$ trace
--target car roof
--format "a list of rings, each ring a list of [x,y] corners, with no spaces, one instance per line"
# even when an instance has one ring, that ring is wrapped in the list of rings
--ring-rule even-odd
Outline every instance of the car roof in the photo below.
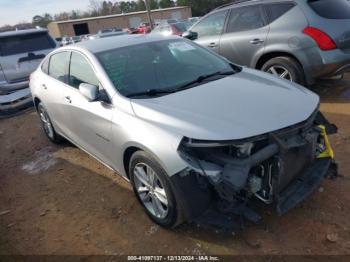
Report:
[[[297,2],[302,1],[304,2],[308,0],[239,0],[231,3],[230,3],[220,6],[212,11],[212,12],[216,11],[229,9],[233,7],[245,6],[258,4],[263,3],[267,3],[286,2],[290,2],[292,1]]]
[[[164,36],[160,35],[153,34],[139,35],[131,35],[122,35],[114,36],[106,38],[99,38],[95,40],[91,41],[86,41],[75,44],[71,46],[59,48],[62,50],[66,49],[70,49],[73,47],[85,49],[93,53],[97,53],[105,51],[124,47],[134,45],[147,43],[154,42],[171,39],[183,39],[176,36],[170,36],[165,38]]]
[[[47,32],[49,31],[46,29],[27,29],[25,30],[21,30],[9,31],[0,33],[0,38],[8,37],[13,36],[22,35],[33,34]]]

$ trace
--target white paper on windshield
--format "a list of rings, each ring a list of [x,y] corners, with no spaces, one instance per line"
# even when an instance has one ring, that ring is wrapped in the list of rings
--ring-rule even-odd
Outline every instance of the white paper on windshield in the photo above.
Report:
[[[188,51],[195,50],[195,48],[189,44],[185,42],[174,42],[169,44],[169,48],[178,50],[179,51],[183,52]]]

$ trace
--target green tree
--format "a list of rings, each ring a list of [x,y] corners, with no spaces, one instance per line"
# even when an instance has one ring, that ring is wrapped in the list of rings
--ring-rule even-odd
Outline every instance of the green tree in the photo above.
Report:
[[[110,1],[104,1],[103,0],[102,5],[100,8],[100,14],[103,15],[110,15],[112,13],[113,3]]]
[[[53,21],[53,19],[51,15],[47,13],[45,13],[45,14],[41,16],[39,15],[34,16],[32,20],[32,23],[34,26],[47,27],[48,24]]]
[[[119,6],[120,10],[124,13],[134,12],[138,11],[138,4],[134,1],[121,1],[119,4]]]
[[[193,16],[202,16],[206,14],[215,8],[224,4],[230,3],[238,0],[177,0],[177,5],[180,6],[187,6],[191,7]]]
[[[159,2],[159,6],[162,8],[167,8],[172,7],[176,4],[171,0],[160,0]]]
[[[118,2],[115,2],[113,5],[112,10],[112,14],[120,14],[121,12],[121,10],[119,6]]]
[[[69,15],[69,19],[77,19],[81,17],[79,13],[79,11],[77,11],[73,10]]]
[[[145,11],[146,9],[145,3],[144,0],[138,0],[137,3],[137,10],[140,11]]]
[[[57,21],[62,21],[70,19],[70,17],[69,13],[65,12],[62,12],[54,15],[54,20]]]
[[[150,9],[153,10],[154,9],[158,9],[159,8],[158,1],[156,0],[149,0]]]

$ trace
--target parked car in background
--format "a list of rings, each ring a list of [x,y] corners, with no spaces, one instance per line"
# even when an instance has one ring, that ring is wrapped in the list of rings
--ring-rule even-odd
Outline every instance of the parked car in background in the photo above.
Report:
[[[336,132],[319,111],[320,99],[316,94],[300,86],[258,71],[234,65],[218,55],[185,39],[173,36],[166,38],[156,35],[135,36],[126,34],[115,41],[111,38],[99,39],[61,48],[51,53],[32,75],[30,84],[36,108],[42,122],[43,129],[50,140],[58,144],[64,137],[130,181],[136,196],[150,218],[161,226],[170,227],[204,216],[205,211],[214,206],[227,217],[230,211],[244,218],[259,219],[259,215],[252,210],[251,200],[258,200],[267,205],[275,206],[279,214],[283,214],[301,202],[317,189],[333,163],[333,153],[326,134]]]
[[[261,70],[297,83],[311,85],[318,78],[335,76],[350,71],[350,6],[346,0],[263,0],[259,1],[246,1],[236,4],[231,4],[218,8],[204,17],[191,28],[189,32],[185,33],[186,37],[218,53],[233,62]]]
[[[136,33],[139,34],[146,34],[150,33],[152,29],[151,28],[150,23],[146,22],[142,22],[137,29]]]
[[[92,35],[88,34],[85,34],[87,35],[81,35],[80,37],[81,41],[86,41],[90,39],[88,38]]]
[[[127,32],[129,34],[138,34],[138,29],[136,28],[128,28],[124,31]]]
[[[81,42],[81,36],[73,36],[69,38],[69,44],[73,44]]]
[[[66,36],[63,36],[61,41],[61,45],[63,46],[67,46],[66,45],[70,44],[70,39],[69,41],[70,37]]]
[[[184,22],[175,22],[177,23],[172,23],[168,24],[168,23],[159,25],[150,33],[155,34],[161,34],[165,36],[172,35],[176,35],[180,36],[189,29],[189,25]]]
[[[62,37],[57,37],[59,38],[55,38],[55,40],[58,44],[59,46],[63,46],[62,43]]]
[[[69,44],[69,37],[67,36],[63,36],[61,42],[61,46],[64,46]]]
[[[123,29],[115,27],[116,28],[106,28],[98,31],[98,34],[110,33],[115,32],[122,32],[123,30]]]
[[[51,51],[59,45],[56,42],[49,34],[47,30],[41,29],[31,29],[27,30],[22,30],[0,33],[0,115],[4,114],[8,114],[29,106],[32,102],[29,86],[29,76],[37,67],[43,58]]]
[[[171,24],[179,22],[179,20],[177,19],[168,19],[167,18],[166,23]]]
[[[199,21],[200,17],[193,17],[186,19],[191,23],[193,24]]]
[[[121,31],[117,31],[115,32],[104,33],[100,33],[93,35],[89,36],[89,40],[92,40],[102,38],[117,36],[119,36],[124,35],[129,33]]]
[[[69,37],[70,36],[65,36],[63,37],[62,38],[61,45],[64,46],[77,43],[81,41],[83,39],[81,38],[86,36],[75,36]]]

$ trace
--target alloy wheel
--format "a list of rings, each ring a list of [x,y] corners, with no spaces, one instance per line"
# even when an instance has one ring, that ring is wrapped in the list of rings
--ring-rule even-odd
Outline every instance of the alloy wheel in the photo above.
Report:
[[[148,165],[144,163],[138,163],[134,168],[133,172],[134,174],[134,182],[137,193],[142,202],[148,211],[154,216],[158,218],[163,219],[167,216],[168,212],[168,198],[165,190],[163,185],[156,172]]]
[[[54,131],[51,122],[45,109],[41,106],[39,108],[39,112],[40,118],[42,122],[44,129],[45,133],[52,139],[54,139]]]
[[[285,67],[277,65],[275,65],[268,68],[267,72],[274,75],[279,77],[290,81],[293,82],[293,78],[291,74]]]

